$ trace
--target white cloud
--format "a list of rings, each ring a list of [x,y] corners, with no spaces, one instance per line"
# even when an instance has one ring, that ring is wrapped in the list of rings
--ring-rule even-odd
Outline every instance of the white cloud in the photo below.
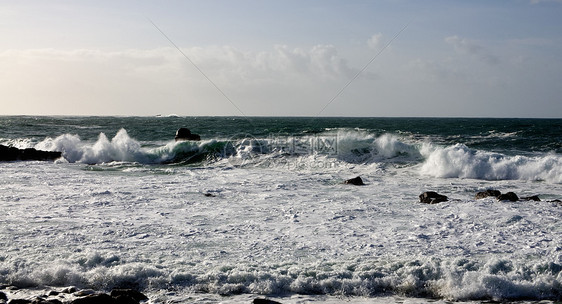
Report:
[[[479,44],[474,41],[469,40],[465,38],[461,38],[455,35],[456,36],[450,36],[445,38],[445,42],[452,45],[458,53],[464,54],[468,54],[477,58],[481,61],[486,63],[492,65],[499,63],[499,58],[495,55]]]
[[[533,4],[548,3],[548,2],[557,3],[562,3],[562,0],[530,0],[530,3]]]
[[[240,114],[228,105],[218,91],[175,48],[158,48],[149,50],[134,49],[119,51],[109,51],[82,49],[68,51],[51,49],[11,50],[0,52],[0,87],[4,100],[11,101],[4,108],[7,114],[47,113],[58,114],[131,114],[152,115],[155,107],[165,107],[157,113],[177,113],[184,109],[186,115],[236,115]],[[212,81],[243,108],[248,115],[252,115],[253,105],[269,99],[292,100],[314,96],[320,87],[331,87],[347,80],[356,72],[338,53],[333,45],[318,45],[305,49],[279,45],[267,51],[251,52],[228,46],[181,49]]]
[[[382,37],[383,37],[382,33],[378,33],[373,35],[367,40],[367,44],[369,48],[374,49],[380,49],[382,46]]]

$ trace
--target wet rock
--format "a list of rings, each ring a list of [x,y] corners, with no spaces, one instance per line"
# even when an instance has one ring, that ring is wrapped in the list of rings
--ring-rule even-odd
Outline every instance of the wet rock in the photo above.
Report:
[[[116,299],[120,297],[124,299],[127,298],[134,300],[137,304],[139,302],[148,300],[148,298],[143,294],[142,293],[132,289],[113,289],[110,294],[111,296],[112,297]]]
[[[71,304],[115,304],[114,298],[109,295],[104,293],[99,293],[101,294],[92,294],[85,297],[79,298],[72,301]]]
[[[61,292],[67,294],[71,294],[77,292],[77,288],[73,286],[69,286],[71,287],[64,288]]]
[[[25,299],[12,299],[8,301],[8,304],[31,304],[32,302],[31,300]]]
[[[186,128],[181,128],[177,130],[175,137],[175,141],[179,141],[190,140],[198,141],[200,140],[200,136],[197,134],[192,134],[190,130]]]
[[[282,304],[279,302],[267,299],[263,299],[257,298],[255,299],[254,299],[252,303],[255,304]]]
[[[501,192],[497,190],[489,189],[487,190],[482,192],[478,192],[475,197],[477,199],[482,199],[488,197],[499,197],[501,194]]]
[[[497,197],[498,200],[503,201],[510,201],[514,202],[519,200],[518,196],[513,192],[508,192],[506,193],[501,195]]]
[[[419,196],[421,203],[432,204],[443,202],[448,200],[448,197],[437,193],[437,192],[432,191],[428,191],[423,193]]]
[[[0,293],[0,300],[7,300],[7,297],[5,293],[1,292]]]
[[[535,196],[524,197],[520,198],[520,200],[533,201],[541,201],[538,195],[533,195]]]
[[[360,176],[357,176],[357,177],[350,179],[347,180],[343,183],[347,184],[358,185],[358,186],[363,185],[365,185],[363,181]]]
[[[61,157],[63,153],[59,152],[44,151],[33,149],[35,148],[21,149],[0,145],[0,161],[16,161],[37,160],[44,161],[51,160],[55,160]]]

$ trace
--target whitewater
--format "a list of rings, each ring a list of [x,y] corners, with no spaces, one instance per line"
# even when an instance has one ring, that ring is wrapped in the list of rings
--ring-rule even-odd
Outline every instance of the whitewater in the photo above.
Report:
[[[328,118],[315,121],[312,126],[306,118],[207,118],[1,117],[0,122],[0,145],[62,152],[63,157],[53,162],[33,161],[0,162],[0,200],[4,215],[0,220],[0,284],[20,288],[6,291],[10,296],[29,297],[46,290],[59,290],[67,286],[104,291],[116,288],[134,288],[148,295],[150,303],[250,303],[253,299],[266,297],[283,303],[447,303],[454,300],[475,303],[486,300],[552,303],[562,300],[562,171],[561,120],[366,119]],[[489,189],[515,192],[520,198],[538,195],[542,201],[499,201],[494,198],[475,199],[475,193]],[[174,129],[186,126],[201,134],[202,141],[174,142]],[[424,191],[435,191],[447,196],[450,200],[434,205],[421,204],[418,197]],[[360,175],[366,186],[347,185],[343,182]]]

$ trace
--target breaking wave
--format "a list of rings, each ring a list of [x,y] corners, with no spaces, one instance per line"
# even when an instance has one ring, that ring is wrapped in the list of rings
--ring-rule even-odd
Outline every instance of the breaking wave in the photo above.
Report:
[[[444,178],[466,178],[490,180],[522,180],[545,181],[556,183],[562,183],[562,156],[558,154],[552,153],[541,154],[536,156],[524,156],[520,155],[510,156],[503,154],[471,149],[465,145],[461,144],[445,147],[434,147],[428,144],[420,150],[425,159],[424,163],[421,167],[420,172],[425,175]]]
[[[378,136],[362,130],[350,129],[336,129],[313,135],[295,136],[280,135],[258,138],[245,134],[225,139],[214,139],[199,141],[170,142],[156,147],[146,147],[136,140],[130,137],[125,129],[121,129],[110,141],[104,133],[100,133],[95,143],[81,141],[77,135],[65,134],[53,139],[48,138],[36,145],[35,148],[51,151],[61,151],[67,161],[73,163],[98,164],[114,162],[132,162],[144,164],[164,164],[173,163],[203,165],[215,163],[226,160],[229,165],[244,166],[258,166],[264,163],[281,163],[298,157],[306,162],[308,157],[312,162],[316,157],[323,157],[330,160],[352,164],[386,163],[413,166],[419,165],[419,174],[441,178],[465,178],[489,180],[529,180],[562,183],[562,156],[554,152],[537,154],[533,156],[507,154],[473,149],[461,143],[449,146],[439,146],[426,141],[415,140],[394,134],[383,134]]]

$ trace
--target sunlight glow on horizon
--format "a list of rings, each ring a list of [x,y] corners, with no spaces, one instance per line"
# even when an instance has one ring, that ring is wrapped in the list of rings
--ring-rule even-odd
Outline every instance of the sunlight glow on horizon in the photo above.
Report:
[[[0,43],[0,90],[2,94],[2,115],[152,115],[163,114],[220,116],[240,115],[239,111],[146,20],[147,15],[233,102],[246,116],[315,116],[409,20],[413,20],[410,26],[321,113],[326,116],[410,116],[523,117],[562,117],[561,87],[562,67],[559,56],[562,50],[561,20],[562,4],[558,1],[515,1],[499,4],[480,1],[468,3],[460,1],[374,1],[358,2],[336,1],[283,2],[223,1],[171,1],[162,6],[152,2],[121,1],[55,1],[48,4],[41,1],[6,1],[0,5],[1,33],[4,38]]]

